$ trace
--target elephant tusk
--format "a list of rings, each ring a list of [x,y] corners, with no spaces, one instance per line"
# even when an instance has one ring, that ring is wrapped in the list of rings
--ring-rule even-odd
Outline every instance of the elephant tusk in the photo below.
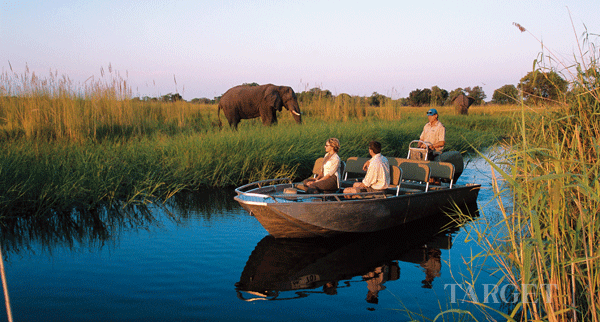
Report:
[[[294,115],[301,116],[301,114],[300,113],[293,110],[291,111]]]

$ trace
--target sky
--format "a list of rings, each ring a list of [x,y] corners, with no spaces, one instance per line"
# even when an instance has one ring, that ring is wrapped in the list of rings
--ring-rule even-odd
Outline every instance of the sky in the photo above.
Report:
[[[57,0],[49,1],[0,1],[0,71],[7,75],[23,75],[27,70],[43,77],[52,73],[68,77],[75,84],[84,84],[90,77],[97,81],[113,77],[123,78],[131,88],[133,96],[160,96],[170,93],[179,93],[187,100],[220,96],[229,88],[244,83],[287,85],[300,92],[316,87],[329,90],[335,95],[342,94],[369,96],[375,92],[396,99],[408,96],[411,91],[436,86],[450,91],[458,88],[481,86],[490,101],[494,90],[506,84],[517,85],[520,79],[533,69],[534,61],[542,52],[567,65],[579,54],[583,31],[600,35],[600,3],[596,0],[557,1],[552,0],[456,1],[451,0],[387,1],[334,1],[322,0],[240,1],[224,0],[202,1]],[[522,33],[513,23],[522,25],[527,31]],[[598,45],[597,37],[589,36]]]

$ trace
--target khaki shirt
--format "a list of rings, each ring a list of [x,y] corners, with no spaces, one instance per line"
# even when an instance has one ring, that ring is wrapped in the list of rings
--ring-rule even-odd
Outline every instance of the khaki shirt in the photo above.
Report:
[[[441,141],[445,141],[445,128],[441,122],[437,121],[433,126],[428,122],[424,127],[421,135],[420,140],[428,143],[435,144]],[[437,147],[434,151],[438,152],[442,152],[443,147]]]

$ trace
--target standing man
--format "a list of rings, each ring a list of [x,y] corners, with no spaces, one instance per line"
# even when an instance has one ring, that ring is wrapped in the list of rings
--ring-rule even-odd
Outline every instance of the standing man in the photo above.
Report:
[[[381,144],[376,141],[371,141],[369,144],[369,153],[372,158],[365,163],[366,177],[360,182],[354,183],[352,187],[344,189],[344,193],[374,192],[384,190],[390,185],[390,167],[387,158],[381,155]]]
[[[428,110],[427,114],[429,121],[424,127],[419,140],[425,142],[424,144],[420,142],[418,146],[421,148],[427,148],[428,152],[428,160],[432,160],[436,158],[441,154],[445,144],[445,128],[442,123],[438,119],[438,113],[436,109],[432,108],[433,109]]]

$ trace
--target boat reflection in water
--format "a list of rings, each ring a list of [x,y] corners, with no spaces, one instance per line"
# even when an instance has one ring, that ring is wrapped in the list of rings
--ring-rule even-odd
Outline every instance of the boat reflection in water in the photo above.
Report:
[[[238,297],[244,301],[267,300],[285,300],[305,297],[312,293],[337,294],[338,288],[351,287],[353,277],[361,276],[360,281],[367,284],[367,303],[378,303],[378,291],[385,289],[384,284],[400,279],[400,269],[398,261],[420,264],[424,272],[423,288],[431,288],[435,278],[440,276],[441,264],[441,249],[450,249],[452,236],[461,227],[455,218],[442,213],[435,213],[422,220],[415,221],[393,229],[362,235],[344,235],[336,237],[303,239],[277,239],[270,235],[263,238],[256,246],[251,254],[241,275],[239,282],[235,284]],[[478,206],[473,205],[463,208],[463,213],[476,214]],[[284,296],[279,293],[289,291],[289,295]]]

